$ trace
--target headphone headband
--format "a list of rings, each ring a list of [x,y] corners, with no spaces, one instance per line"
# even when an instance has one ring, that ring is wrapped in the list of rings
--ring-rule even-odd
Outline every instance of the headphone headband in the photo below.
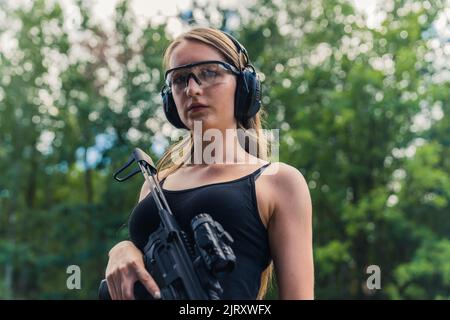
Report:
[[[247,51],[243,45],[234,37],[230,34],[224,31],[220,31],[224,34],[233,42],[237,50],[238,54],[243,53],[245,57],[246,61],[246,66],[245,64],[244,68],[248,66],[250,62],[250,60]],[[240,59],[239,62],[240,64]]]

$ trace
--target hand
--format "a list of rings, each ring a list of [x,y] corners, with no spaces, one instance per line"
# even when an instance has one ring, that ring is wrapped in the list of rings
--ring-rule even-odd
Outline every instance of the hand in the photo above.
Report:
[[[112,300],[130,300],[134,299],[134,285],[136,281],[140,281],[151,295],[156,299],[160,299],[160,290],[154,280],[145,268],[142,252],[130,241],[122,241],[115,245],[109,252],[109,259],[105,274],[109,292]]]

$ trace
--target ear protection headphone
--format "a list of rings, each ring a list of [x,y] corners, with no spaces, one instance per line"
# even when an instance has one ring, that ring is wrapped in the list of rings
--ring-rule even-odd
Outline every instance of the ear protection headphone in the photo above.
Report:
[[[261,104],[261,84],[254,68],[251,64],[246,49],[232,36],[226,32],[220,31],[223,33],[233,42],[237,49],[238,54],[243,53],[246,59],[246,64],[243,70],[238,66],[234,66],[239,69],[240,73],[237,77],[237,82],[235,94],[235,118],[242,123],[244,127],[248,127],[248,120],[254,116],[259,111]],[[161,92],[163,103],[163,107],[165,115],[168,121],[177,128],[182,129],[188,129],[181,120],[177,111],[173,96],[170,88],[165,85]]]

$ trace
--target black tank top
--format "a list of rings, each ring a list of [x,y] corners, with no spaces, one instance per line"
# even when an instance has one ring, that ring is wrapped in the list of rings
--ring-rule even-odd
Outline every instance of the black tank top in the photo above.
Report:
[[[270,162],[252,173],[243,177],[230,181],[210,184],[182,190],[163,190],[164,194],[173,213],[180,227],[191,239],[193,235],[190,225],[192,218],[200,213],[209,213],[214,220],[218,221],[234,240],[232,247],[236,256],[236,265],[235,270],[220,280],[223,291],[222,299],[233,299],[252,300],[256,299],[260,287],[261,275],[270,263],[271,258],[267,231],[260,217],[255,190],[255,181],[262,171],[269,166]],[[159,226],[160,220],[153,197],[149,193],[142,201],[138,203],[131,213],[129,221],[129,232],[131,241],[142,251],[145,246],[149,236]],[[159,183],[162,187],[164,179]]]

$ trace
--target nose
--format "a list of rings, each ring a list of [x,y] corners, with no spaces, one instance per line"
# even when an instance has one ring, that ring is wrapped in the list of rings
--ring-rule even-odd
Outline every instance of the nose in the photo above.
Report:
[[[193,74],[191,74],[188,78],[186,84],[185,90],[187,95],[190,96],[192,96],[197,95],[201,93],[201,86],[200,88],[201,83],[199,79]],[[194,80],[193,83],[194,84],[190,84],[193,82],[190,80]]]

